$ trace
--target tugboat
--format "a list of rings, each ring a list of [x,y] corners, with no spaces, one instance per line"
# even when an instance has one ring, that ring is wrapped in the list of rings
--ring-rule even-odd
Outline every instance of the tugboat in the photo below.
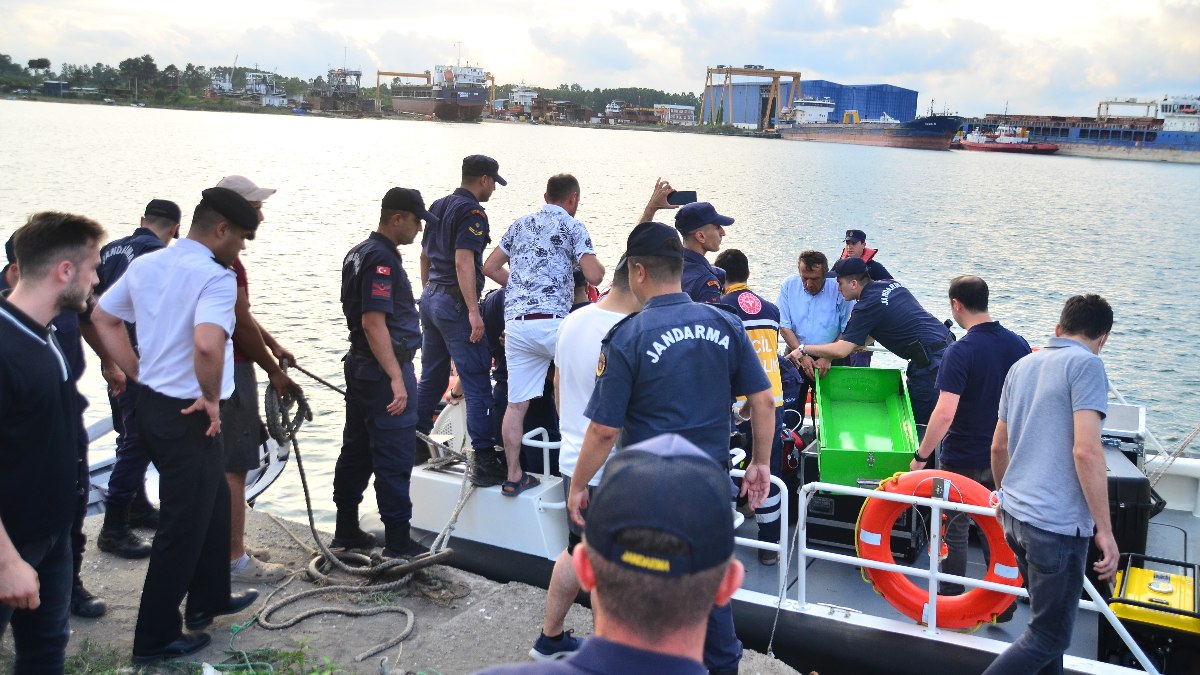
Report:
[[[1027,131],[1023,128],[1002,124],[997,127],[995,132],[986,133],[978,127],[960,139],[956,139],[952,146],[959,149],[979,151],[1045,155],[1057,152],[1059,148],[1057,144],[1047,143],[1031,142]]]

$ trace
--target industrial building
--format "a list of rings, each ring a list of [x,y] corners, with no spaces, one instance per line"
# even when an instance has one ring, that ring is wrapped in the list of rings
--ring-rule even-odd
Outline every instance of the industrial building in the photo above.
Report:
[[[901,122],[910,121],[916,117],[918,91],[886,84],[856,85],[845,85],[825,80],[806,80],[801,83],[798,91],[793,93],[789,82],[781,82],[779,95],[783,107],[788,107],[795,98],[829,99],[835,106],[829,117],[830,122],[841,122],[846,111],[856,111],[862,120],[878,120],[885,114]],[[770,105],[771,82],[733,82],[726,93],[724,84],[713,83],[707,94],[716,104],[703,107],[701,112],[704,125],[715,122],[750,129],[761,129],[763,119],[769,115],[772,128],[778,121],[779,105]],[[766,71],[761,75],[770,76],[772,71]]]

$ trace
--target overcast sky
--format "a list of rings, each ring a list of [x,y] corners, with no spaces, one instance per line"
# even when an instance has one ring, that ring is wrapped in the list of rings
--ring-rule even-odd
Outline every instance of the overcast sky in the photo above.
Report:
[[[501,84],[520,82],[543,87],[576,82],[585,88],[635,86],[700,93],[706,66],[756,64],[847,84],[887,83],[918,90],[920,105],[972,115],[1009,110],[1014,113],[1095,114],[1097,100],[1110,97],[1161,97],[1166,94],[1200,94],[1200,0],[1008,0],[999,4],[967,0],[657,0],[611,0],[580,2],[568,0],[447,0],[419,2],[372,0],[328,0],[164,2],[157,0],[0,0],[0,51],[22,63],[31,58],[48,57],[56,70],[62,62],[115,64],[128,57],[151,53],[160,68],[169,64],[246,65],[311,79],[335,65],[361,69],[372,86],[375,70],[420,71],[457,60],[489,69]]]

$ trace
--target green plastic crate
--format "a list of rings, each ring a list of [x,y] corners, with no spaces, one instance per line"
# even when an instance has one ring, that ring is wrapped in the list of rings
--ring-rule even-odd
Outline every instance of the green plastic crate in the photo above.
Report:
[[[916,429],[910,400],[901,371],[897,369],[842,367],[832,367],[825,376],[818,378],[816,385],[816,401],[818,408],[817,436],[819,444],[819,469],[821,481],[854,487],[872,488],[897,472],[906,471],[918,444]]]

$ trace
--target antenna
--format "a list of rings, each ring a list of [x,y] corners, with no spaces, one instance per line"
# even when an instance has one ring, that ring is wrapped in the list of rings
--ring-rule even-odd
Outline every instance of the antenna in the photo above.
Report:
[[[461,48],[463,42],[459,41],[454,43],[456,45],[457,49],[456,67],[461,66]]]

